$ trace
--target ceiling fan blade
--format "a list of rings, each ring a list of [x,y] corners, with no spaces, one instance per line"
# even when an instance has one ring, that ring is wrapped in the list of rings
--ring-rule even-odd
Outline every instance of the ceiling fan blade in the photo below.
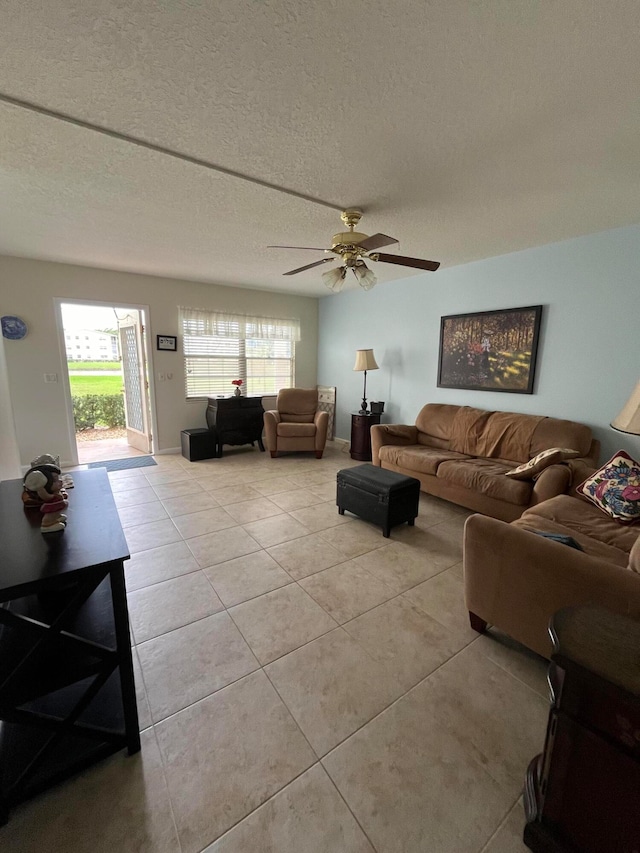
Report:
[[[440,262],[413,258],[405,256],[377,253],[371,256],[371,260],[388,263],[431,271],[435,271],[440,267]]]
[[[366,251],[370,251],[399,242],[397,239],[381,233],[377,233],[369,237],[365,240],[358,244],[360,248],[364,249]]]
[[[336,257],[328,257],[315,262],[293,270],[287,272],[282,275],[293,275],[313,268],[322,265],[322,264],[336,260]]]
[[[294,249],[309,250],[318,251],[322,252],[327,250],[322,248],[312,247],[287,246],[283,246],[277,245],[275,246],[271,245],[265,248],[275,248]]]

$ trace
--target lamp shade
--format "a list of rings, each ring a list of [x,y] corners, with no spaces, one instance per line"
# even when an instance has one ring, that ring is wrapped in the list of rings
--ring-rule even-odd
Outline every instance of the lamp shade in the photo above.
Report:
[[[640,435],[640,380],[622,410],[611,423],[611,427],[622,432],[638,435]]]
[[[344,286],[344,281],[346,273],[346,268],[344,267],[335,268],[328,271],[323,274],[322,277],[324,284],[331,290],[336,293],[340,292]]]
[[[364,264],[354,267],[354,273],[361,287],[365,290],[371,289],[377,282],[377,278],[373,272]]]
[[[361,349],[356,351],[356,361],[353,370],[356,371],[365,371],[379,369],[374,356],[373,349]]]

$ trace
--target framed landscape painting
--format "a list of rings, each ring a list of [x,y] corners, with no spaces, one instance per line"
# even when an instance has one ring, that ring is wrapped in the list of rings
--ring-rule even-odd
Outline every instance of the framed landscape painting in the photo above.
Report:
[[[441,318],[440,346],[437,387],[533,394],[534,378],[542,305],[467,314],[450,315]]]

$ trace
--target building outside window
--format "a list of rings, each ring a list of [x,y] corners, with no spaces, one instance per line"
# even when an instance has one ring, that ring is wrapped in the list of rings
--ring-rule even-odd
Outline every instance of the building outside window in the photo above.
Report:
[[[118,335],[114,333],[104,332],[93,330],[79,330],[79,334],[65,333],[65,341],[68,361],[80,360],[85,361],[120,361],[118,341]],[[82,344],[77,342],[82,339],[87,343]]]

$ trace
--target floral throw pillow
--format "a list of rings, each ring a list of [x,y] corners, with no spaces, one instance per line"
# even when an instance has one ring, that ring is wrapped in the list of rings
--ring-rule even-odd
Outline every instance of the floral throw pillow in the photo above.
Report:
[[[545,469],[550,466],[568,459],[576,458],[580,455],[579,451],[566,448],[555,447],[542,451],[526,463],[523,464],[510,471],[506,472],[505,476],[515,479],[522,480],[533,479]]]
[[[580,494],[592,502],[608,515],[623,524],[632,524],[640,519],[640,464],[624,451],[620,450],[603,466],[584,481],[576,490]]]

